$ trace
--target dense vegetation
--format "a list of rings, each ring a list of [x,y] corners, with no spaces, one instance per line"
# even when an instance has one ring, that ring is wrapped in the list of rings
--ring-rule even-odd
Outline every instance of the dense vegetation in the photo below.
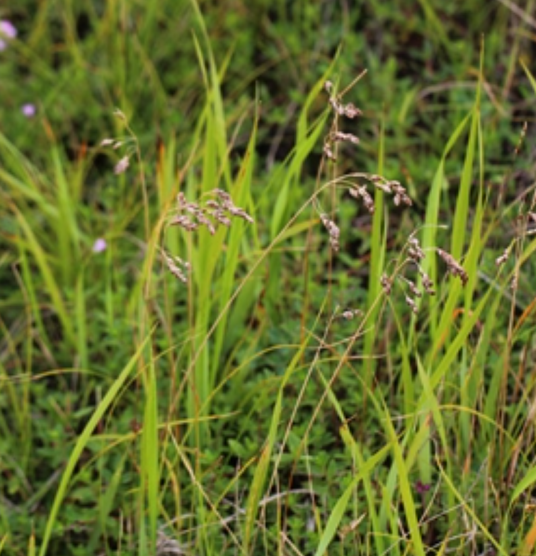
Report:
[[[246,0],[22,0],[0,5],[0,549],[2,555],[232,555],[533,554],[536,536],[533,496],[536,479],[535,268],[534,78],[535,2],[407,0],[379,2]]]

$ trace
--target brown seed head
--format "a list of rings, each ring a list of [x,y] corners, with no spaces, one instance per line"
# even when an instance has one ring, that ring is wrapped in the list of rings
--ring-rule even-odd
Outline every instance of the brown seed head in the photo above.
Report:
[[[422,293],[412,281],[408,280],[407,279],[408,286],[410,290],[413,295],[419,298],[422,297]]]
[[[426,293],[430,295],[435,295],[436,292],[433,288],[433,282],[427,274],[425,273],[420,269],[419,270],[422,280],[422,284],[425,289]]]
[[[405,298],[407,304],[415,315],[416,314],[418,313],[418,308],[416,303],[411,297],[407,296]]]
[[[464,286],[468,280],[468,275],[461,265],[456,261],[452,255],[438,248],[436,250],[440,257],[443,259],[447,266],[448,271],[455,276],[459,276]]]
[[[383,273],[380,280],[380,283],[384,292],[386,295],[390,295],[390,294],[392,290],[392,282],[385,273]]]
[[[509,250],[507,249],[505,249],[502,255],[497,258],[496,257],[495,263],[497,266],[501,266],[502,265],[508,260],[509,254]]]
[[[350,133],[346,133],[339,131],[337,131],[332,134],[332,139],[335,141],[346,142],[350,142],[354,144],[358,144],[360,139],[356,136]]]

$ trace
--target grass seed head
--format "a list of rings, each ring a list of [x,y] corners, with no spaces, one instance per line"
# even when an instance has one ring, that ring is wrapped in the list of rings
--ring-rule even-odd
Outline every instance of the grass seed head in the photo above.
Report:
[[[407,304],[410,308],[413,313],[416,314],[418,313],[418,308],[416,303],[415,300],[408,296],[407,297],[406,295],[405,300]]]
[[[406,189],[397,181],[390,181],[388,183],[394,194],[394,198],[393,200],[395,205],[398,206],[401,204],[404,204],[408,206],[412,206],[412,202],[411,198],[407,194]]]
[[[360,110],[351,103],[345,104],[340,103],[336,98],[332,96],[329,100],[329,102],[334,111],[340,116],[344,116],[350,119],[357,117],[362,115],[362,111]]]
[[[408,256],[414,261],[418,264],[418,263],[425,258],[425,254],[420,245],[419,240],[413,236],[408,239],[409,248],[408,249]]]
[[[206,228],[211,235],[215,235],[220,224],[228,228],[232,223],[232,218],[237,217],[254,224],[253,218],[243,209],[235,206],[230,195],[221,189],[215,189],[208,193],[217,196],[220,202],[213,199],[208,199],[204,203],[187,201],[183,192],[177,193],[175,213],[170,219],[168,225],[173,226],[178,226],[189,232],[193,232],[202,227]],[[186,271],[190,271],[190,264],[164,252],[164,257],[169,270],[182,281],[186,282]]]
[[[509,254],[509,250],[507,249],[505,249],[502,255],[495,259],[495,263],[497,266],[501,266],[502,265],[508,260]]]
[[[219,223],[229,228],[231,224],[231,220],[225,216],[223,210],[219,209],[211,211],[208,213]]]
[[[446,264],[449,272],[455,276],[459,276],[461,280],[463,285],[467,285],[466,284],[468,280],[468,276],[466,272],[460,264],[456,261],[452,255],[439,248],[436,248],[436,251]]]
[[[321,214],[320,217],[321,220],[328,232],[330,239],[330,243],[334,251],[338,251],[340,246],[339,241],[340,234],[340,230],[336,224],[325,214]]]
[[[362,111],[356,107],[351,103],[348,103],[342,107],[343,109],[343,113],[347,118],[352,119],[358,116],[362,116]]]
[[[519,274],[517,270],[516,270],[512,278],[510,286],[510,289],[515,292],[518,288],[519,278]]]
[[[252,224],[254,223],[254,219],[249,215],[242,209],[233,205],[231,206],[226,207],[227,211],[233,216],[236,216]]]
[[[363,202],[369,213],[373,214],[375,209],[374,201],[372,197],[368,192],[365,186],[359,186],[355,188],[350,188],[349,192],[351,196],[357,199],[362,198]]]
[[[390,278],[384,273],[383,273],[380,279],[380,283],[384,292],[386,295],[390,295],[390,294],[392,290],[392,282]]]
[[[417,287],[415,283],[409,280],[407,280],[407,283],[410,290],[412,294],[416,297],[420,298],[422,297],[422,293]]]
[[[127,156],[122,157],[114,167],[114,173],[117,175],[124,173],[129,166],[129,157]]]
[[[323,149],[323,151],[326,157],[331,160],[334,161],[337,159],[334,153],[331,148],[331,146],[329,143],[325,143]]]
[[[178,257],[174,257],[162,250],[163,255],[167,266],[170,272],[183,283],[187,283],[187,274],[190,270],[190,264],[184,261]]]
[[[350,133],[346,133],[339,131],[337,131],[332,134],[332,137],[333,141],[345,142],[349,142],[355,144],[359,144],[359,138],[356,136]]]
[[[189,232],[194,231],[198,228],[198,224],[194,222],[184,215],[178,215],[170,220],[170,225],[174,226],[178,226],[184,229]]]
[[[433,288],[434,285],[432,280],[430,278],[425,272],[420,269],[419,270],[422,280],[422,284],[427,294],[431,295],[435,295],[436,292]]]

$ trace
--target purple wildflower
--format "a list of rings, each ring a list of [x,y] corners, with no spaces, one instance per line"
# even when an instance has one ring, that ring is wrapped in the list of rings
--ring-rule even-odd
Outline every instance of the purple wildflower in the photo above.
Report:
[[[419,479],[415,484],[415,489],[419,494],[423,494],[429,491],[432,485],[428,484],[423,484]]]
[[[100,253],[107,249],[107,244],[106,240],[102,238],[97,238],[99,239],[96,239],[93,245],[92,250],[94,253]]]
[[[0,52],[6,50],[8,46],[8,41],[17,37],[17,30],[13,24],[8,20],[0,20]]]
[[[17,34],[17,30],[13,24],[8,20],[0,20],[0,33],[3,37],[8,39],[12,39],[16,38]]]
[[[21,110],[22,114],[28,118],[31,118],[35,116],[37,110],[35,105],[31,103],[24,103],[26,104],[22,105]]]

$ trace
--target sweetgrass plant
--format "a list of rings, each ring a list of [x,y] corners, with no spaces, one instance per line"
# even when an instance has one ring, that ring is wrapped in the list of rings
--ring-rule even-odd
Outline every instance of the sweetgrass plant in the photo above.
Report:
[[[534,550],[534,434],[533,318],[534,186],[517,180],[514,165],[523,161],[527,129],[521,125],[511,167],[498,182],[487,156],[488,115],[495,98],[484,78],[484,60],[455,118],[438,120],[434,140],[446,143],[430,183],[417,185],[391,162],[406,154],[388,150],[393,137],[386,120],[377,130],[377,145],[370,139],[372,114],[356,107],[363,73],[341,90],[332,63],[307,93],[297,117],[293,144],[268,178],[260,171],[264,120],[258,100],[244,107],[223,99],[222,86],[230,57],[217,64],[202,13],[192,1],[196,33],[192,42],[204,87],[195,127],[185,142],[168,135],[148,149],[129,105],[116,113],[114,137],[83,148],[74,160],[45,120],[47,155],[36,161],[0,134],[0,222],[6,250],[1,269],[9,290],[0,312],[1,461],[0,552],[19,554],[333,554],[529,554]],[[106,186],[91,190],[95,168],[103,172]],[[432,6],[427,7],[428,20],[437,26]],[[369,167],[355,160],[364,151]],[[402,114],[395,133],[405,132]],[[316,181],[306,178],[317,164]],[[449,138],[443,131],[456,119]],[[129,76],[115,72],[123,84]]]

